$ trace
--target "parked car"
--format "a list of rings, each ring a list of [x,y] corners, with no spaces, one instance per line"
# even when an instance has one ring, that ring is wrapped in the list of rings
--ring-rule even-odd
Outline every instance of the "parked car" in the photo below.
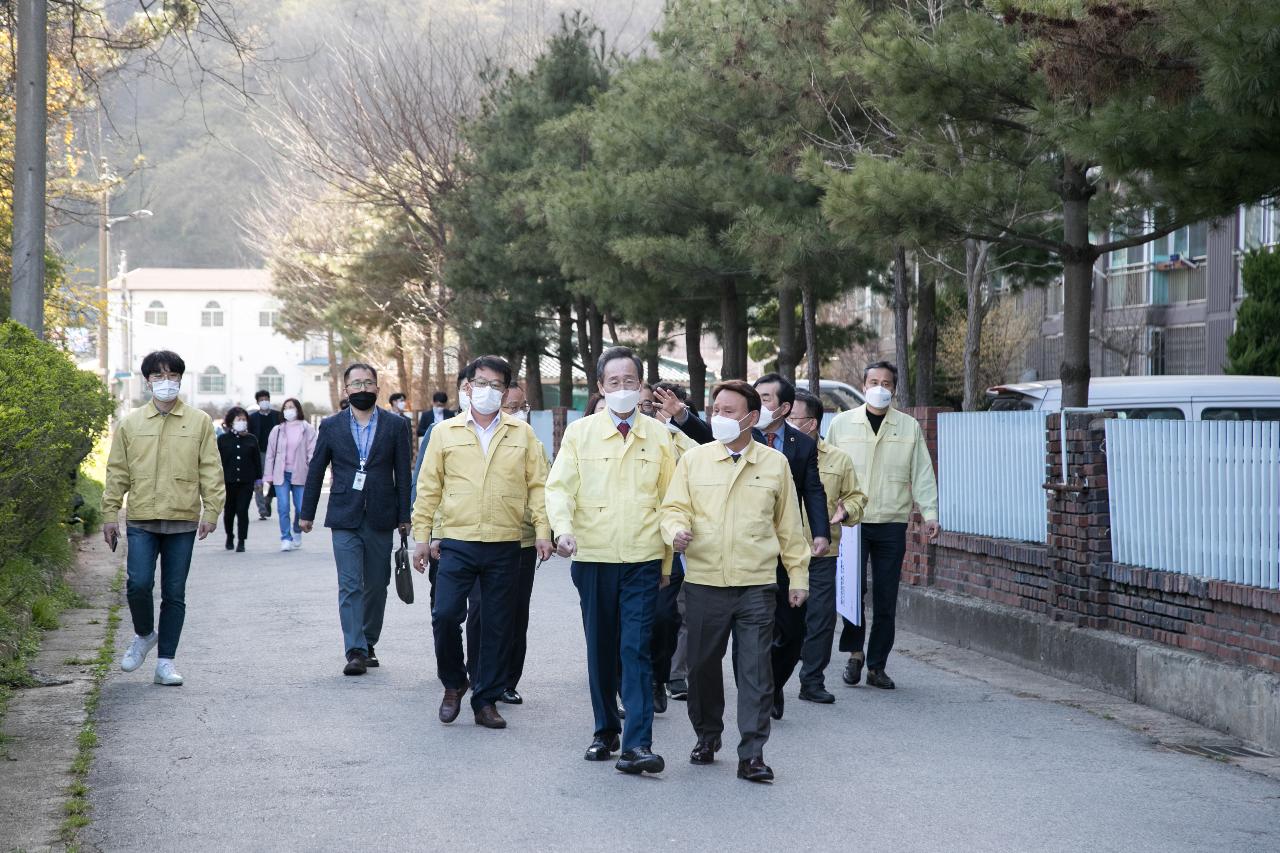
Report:
[[[865,400],[861,392],[848,384],[834,380],[820,379],[820,396],[823,402],[825,411],[836,413],[856,408],[864,404]],[[802,389],[807,389],[807,380],[801,379],[797,386]]]
[[[1188,420],[1280,420],[1280,377],[1207,375],[1203,376],[1157,376],[1093,378],[1090,383],[1089,406],[1117,412],[1122,418]],[[1052,412],[1061,410],[1061,381],[1047,381],[999,385],[988,389],[987,394],[992,400],[991,410],[999,411],[1034,410]]]

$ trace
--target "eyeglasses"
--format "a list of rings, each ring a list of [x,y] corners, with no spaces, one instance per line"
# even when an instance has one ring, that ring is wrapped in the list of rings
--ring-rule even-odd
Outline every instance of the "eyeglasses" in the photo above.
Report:
[[[506,391],[506,384],[500,380],[494,380],[492,381],[481,378],[476,378],[469,381],[474,389],[481,389],[492,388],[499,391]]]
[[[629,378],[612,377],[610,380],[602,382],[603,387],[608,391],[614,391],[622,389],[627,390],[637,390],[641,384],[638,379]]]
[[[656,410],[656,405],[652,402],[641,402],[638,406],[639,410],[645,414],[653,414]]]
[[[174,372],[153,372],[146,378],[151,382],[158,382],[167,380],[174,381],[180,381],[182,377],[181,374]]]
[[[527,402],[519,406],[511,405],[502,405],[502,410],[510,414],[514,414],[518,411],[528,412],[532,409]]]
[[[355,380],[347,383],[346,388],[350,391],[373,390],[377,388],[377,381],[372,378],[367,380]]]

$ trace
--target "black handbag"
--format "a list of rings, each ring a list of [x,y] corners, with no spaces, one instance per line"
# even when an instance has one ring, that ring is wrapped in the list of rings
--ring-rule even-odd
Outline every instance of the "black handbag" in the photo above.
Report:
[[[407,545],[407,539],[402,532],[400,546],[395,553],[395,569],[394,573],[397,595],[405,604],[412,604],[414,600],[414,591],[410,558]]]

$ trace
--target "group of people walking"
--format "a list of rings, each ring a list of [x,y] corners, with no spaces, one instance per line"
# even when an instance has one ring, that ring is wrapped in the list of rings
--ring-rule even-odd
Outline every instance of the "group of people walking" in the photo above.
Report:
[[[332,471],[325,525],[332,531],[347,676],[376,667],[395,536],[414,538],[413,568],[429,574],[441,722],[454,723],[467,696],[477,725],[506,728],[498,703],[517,704],[535,567],[556,553],[569,559],[582,614],[593,728],[585,759],[610,760],[624,773],[661,773],[666,761],[653,750],[653,715],[666,710],[668,698],[685,699],[696,738],[689,762],[710,765],[722,747],[726,654],[737,686],[738,777],[760,783],[774,779],[763,753],[772,722],[785,714],[785,685],[799,667],[800,699],[823,705],[836,701],[824,682],[836,628],[837,550],[842,530],[859,523],[863,556],[871,565],[873,619],[868,647],[864,626],[845,623],[839,647],[849,654],[842,679],[885,689],[895,686],[886,672],[909,515],[918,506],[929,537],[938,535],[936,482],[917,421],[891,407],[898,373],[890,363],[875,363],[863,373],[868,404],[837,416],[821,439],[822,403],[777,374],[719,383],[712,391],[710,419],[699,418],[678,386],[643,383],[641,360],[626,347],[613,347],[598,358],[599,409],[568,425],[553,463],[528,423],[528,404],[506,361],[493,355],[475,359],[459,373],[457,414],[441,398],[417,425],[421,440],[417,461],[411,460],[410,420],[378,407],[378,373],[368,364],[352,364],[343,375],[350,407],[324,420],[310,440],[269,432],[266,464],[245,462],[226,478],[226,498],[247,507],[243,478],[259,472],[291,488],[303,481],[298,530],[313,527],[326,473]],[[147,503],[148,479],[129,475],[134,446],[155,452],[181,409],[164,384],[183,369],[177,355],[159,352],[143,362],[154,400],[125,418],[113,442],[104,510],[112,521],[129,491],[129,597],[136,635],[122,666],[135,670],[156,642],[150,615],[156,551],[162,553],[161,659],[170,668],[180,626],[182,568],[171,573],[161,547],[133,554],[134,536],[185,535],[187,564],[203,501],[206,519],[221,509],[224,489],[207,476],[212,435],[181,446],[184,465],[204,479],[182,499]],[[249,417],[233,408],[221,445],[223,465],[248,455]]]
[[[298,523],[307,471],[316,446],[316,429],[303,418],[303,405],[295,398],[286,399],[278,412],[272,408],[269,391],[263,389],[256,393],[256,410],[250,413],[240,406],[232,406],[224,415],[221,432],[216,439],[222,465],[226,494],[224,517],[227,550],[243,552],[249,526],[249,506],[256,499],[260,521],[271,517],[271,499],[277,499],[281,551],[297,550],[302,546],[301,529]]]

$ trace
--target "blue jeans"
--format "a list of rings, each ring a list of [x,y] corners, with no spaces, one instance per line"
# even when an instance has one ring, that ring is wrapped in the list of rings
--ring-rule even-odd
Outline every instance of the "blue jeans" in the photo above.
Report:
[[[358,529],[332,529],[332,543],[337,567],[339,594],[339,612],[346,652],[357,650],[366,652],[378,641],[383,624],[388,586],[391,578],[392,530],[376,530],[366,519]]]
[[[595,736],[623,733],[621,745],[623,751],[652,745],[653,697],[651,645],[661,569],[660,561],[614,564],[575,561],[571,565],[572,579],[579,592],[587,650],[589,686],[595,721]],[[626,715],[625,727],[618,718],[616,702],[619,686]]]
[[[158,657],[171,659],[175,656],[185,616],[185,588],[197,532],[170,534],[157,534],[127,525],[128,552],[126,565],[127,577],[126,592],[135,633],[140,636],[149,636],[155,629],[153,593],[157,560],[160,564],[162,597],[159,622]]]
[[[291,471],[284,474],[284,483],[277,490],[277,511],[281,540],[292,540],[295,531],[301,532],[298,526],[298,516],[304,496],[305,484],[293,484]],[[290,500],[291,496],[293,510],[290,514]]]

